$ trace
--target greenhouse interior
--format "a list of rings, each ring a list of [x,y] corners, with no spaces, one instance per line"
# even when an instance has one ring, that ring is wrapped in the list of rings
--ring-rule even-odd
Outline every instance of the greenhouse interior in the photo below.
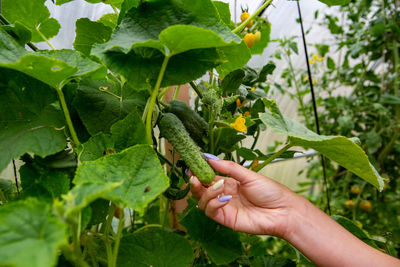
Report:
[[[15,267],[90,266],[101,267],[272,266],[400,266],[400,0],[66,0],[0,0],[0,266]]]

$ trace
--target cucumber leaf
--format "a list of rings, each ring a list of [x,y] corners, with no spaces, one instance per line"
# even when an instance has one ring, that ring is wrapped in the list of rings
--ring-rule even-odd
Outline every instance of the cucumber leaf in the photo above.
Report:
[[[7,266],[24,267],[28,265],[34,267],[49,267],[53,266],[57,263],[58,251],[57,249],[62,245],[67,243],[66,227],[62,221],[51,213],[52,207],[33,198],[23,201],[18,201],[0,207],[0,266]]]
[[[0,67],[10,68],[24,73],[37,79],[55,88],[61,87],[70,79],[83,76],[104,77],[106,73],[105,67],[85,57],[77,51],[64,49],[64,50],[41,51],[37,52],[29,52],[25,50],[8,34],[2,29],[0,29],[0,48],[2,52],[0,55]]]
[[[119,153],[108,155],[93,161],[84,162],[77,170],[73,181],[76,185],[89,184],[123,183],[122,185],[103,195],[103,198],[111,200],[119,206],[127,206],[138,211],[143,215],[145,207],[159,195],[167,189],[169,185],[169,180],[160,164],[157,155],[149,145],[137,145]]]
[[[63,128],[65,124],[64,117],[61,111],[51,104],[57,100],[56,92],[47,85],[22,73],[11,70],[1,68],[0,77],[0,171],[8,165],[10,161],[26,153],[33,153],[42,157],[48,156],[64,149],[66,145],[66,141]]]
[[[159,267],[167,266],[182,267],[190,266],[194,260],[193,250],[188,240],[181,236],[180,235],[157,228],[152,228],[136,232],[125,236],[121,240],[121,244],[118,255],[118,260],[117,265],[123,267],[135,266],[140,267],[144,267],[148,266]]]
[[[126,85],[121,88],[104,81],[85,80],[80,83],[73,102],[73,106],[77,111],[80,118],[90,134],[93,135],[100,132],[106,133],[110,133],[110,129],[113,124],[122,119],[132,111],[136,107],[140,110],[144,109],[144,106],[148,95],[147,91],[136,91],[132,88]]]
[[[329,6],[341,5],[341,6],[349,4],[352,1],[350,0],[318,0],[323,3],[324,3]]]
[[[200,243],[202,247],[206,250],[207,254],[212,260],[216,265],[227,264],[233,261],[241,255],[242,255],[242,248],[238,233],[217,223],[205,215],[204,212],[196,208],[193,207],[188,210],[183,218],[182,217],[181,223],[187,230],[192,239]]]
[[[151,86],[155,84],[162,62],[165,56],[171,57],[161,86],[185,83],[201,76],[209,69],[229,60],[226,54],[218,50],[222,48],[239,46],[241,39],[228,28],[221,20],[216,8],[210,0],[200,0],[194,2],[190,0],[173,1],[169,0],[160,0],[156,1],[143,2],[140,6],[131,8],[126,14],[108,42],[104,44],[96,45],[91,52],[100,57],[111,70],[121,74],[136,87],[143,88],[147,84]],[[228,57],[234,57],[230,53]]]
[[[48,9],[45,5],[45,0],[17,0],[19,1],[11,0],[3,0],[1,4],[2,10],[1,9],[2,14],[10,23],[14,24],[18,22],[24,26],[31,31],[32,35],[32,42],[41,42],[50,39],[58,34],[60,27],[59,23],[55,18],[50,18],[50,13]]]
[[[264,99],[264,104],[269,110],[269,112],[259,114],[262,122],[276,132],[288,136],[289,142],[296,146],[301,146],[307,148],[311,148],[319,152],[326,157],[336,162],[374,186],[379,190],[383,189],[384,182],[382,178],[377,172],[373,166],[369,161],[367,156],[360,146],[350,139],[342,136],[329,136],[319,135],[309,130],[305,127],[293,120],[283,115],[282,115],[275,102],[276,101]]]
[[[94,43],[104,43],[110,39],[112,31],[110,27],[106,26],[102,23],[92,21],[86,18],[81,18],[76,21],[76,31],[75,29],[76,35],[75,40],[73,44],[75,50],[79,51],[88,56]],[[97,34],[93,34],[94,31]]]

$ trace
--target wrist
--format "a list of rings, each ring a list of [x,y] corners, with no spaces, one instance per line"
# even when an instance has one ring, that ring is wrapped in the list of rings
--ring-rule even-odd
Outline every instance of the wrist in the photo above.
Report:
[[[309,210],[316,208],[314,205],[305,198],[297,194],[294,193],[288,206],[289,207],[289,211],[288,215],[286,228],[280,237],[289,243],[294,244],[299,238],[299,234],[304,232],[306,228],[313,229],[312,222],[310,219],[310,215],[313,213]]]

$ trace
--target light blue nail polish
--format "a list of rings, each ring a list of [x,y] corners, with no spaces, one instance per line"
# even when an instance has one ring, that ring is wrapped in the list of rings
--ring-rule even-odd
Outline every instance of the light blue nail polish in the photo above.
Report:
[[[203,153],[203,156],[207,158],[208,159],[216,160],[220,160],[218,157],[212,154],[208,153]]]
[[[217,200],[220,202],[225,202],[229,201],[232,197],[232,195],[226,195],[221,197]]]

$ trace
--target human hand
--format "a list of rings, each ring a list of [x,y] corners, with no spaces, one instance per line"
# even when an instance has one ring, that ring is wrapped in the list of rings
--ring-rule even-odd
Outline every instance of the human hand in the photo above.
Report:
[[[231,178],[216,175],[215,181],[224,180],[224,182],[219,182],[207,188],[195,177],[191,178],[191,190],[193,195],[199,200],[198,205],[200,209],[204,210],[206,215],[221,224],[233,229],[233,230],[253,234],[266,234],[285,238],[284,237],[291,228],[291,224],[295,222],[295,206],[306,200],[294,193],[286,187],[266,177],[245,168],[231,161],[219,160],[214,160],[210,159],[209,163],[217,172],[229,175]]]

